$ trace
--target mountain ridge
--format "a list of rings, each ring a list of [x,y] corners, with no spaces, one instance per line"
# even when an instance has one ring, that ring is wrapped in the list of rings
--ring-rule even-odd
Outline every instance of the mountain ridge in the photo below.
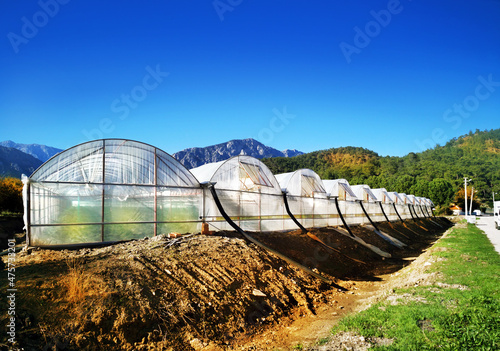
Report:
[[[21,175],[24,174],[28,176],[32,174],[43,162],[40,160],[34,157],[15,148],[0,146],[0,176],[21,178]]]
[[[303,154],[303,152],[293,149],[288,149],[281,151],[263,144],[252,138],[245,139],[234,139],[227,142],[203,147],[199,147],[187,148],[171,155],[188,168],[194,168],[209,163],[225,160],[238,155],[248,155],[259,159],[273,157],[291,157]]]
[[[45,145],[37,144],[27,144],[17,143],[10,140],[0,142],[0,146],[2,146],[16,149],[32,156],[44,162],[46,161],[56,154],[64,150],[53,147]]]

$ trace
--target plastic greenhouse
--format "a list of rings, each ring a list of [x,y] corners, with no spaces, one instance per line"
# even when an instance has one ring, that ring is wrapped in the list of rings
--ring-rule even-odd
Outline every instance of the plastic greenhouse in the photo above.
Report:
[[[117,139],[108,139],[88,142],[75,146],[56,155],[37,169],[29,178],[25,178],[25,208],[28,245],[39,246],[103,243],[147,237],[172,231],[183,232],[194,232],[201,226],[200,215],[202,200],[202,190],[194,176],[181,164],[165,152],[155,147],[131,140]]]
[[[418,197],[417,195],[416,199],[416,203],[417,203],[418,210],[421,214],[421,217],[428,217],[428,216],[425,210],[424,205],[425,207],[425,202],[423,197]]]
[[[404,206],[403,207],[402,213],[404,213],[405,217],[404,218],[410,219],[415,218],[415,216],[411,207],[412,203],[411,199],[409,198],[407,194],[403,193],[399,193],[399,196],[402,198]],[[402,215],[403,217],[403,214],[401,214]]]
[[[277,180],[267,166],[257,159],[249,156],[237,156],[227,160],[203,165],[190,170],[201,184],[213,184],[217,195],[226,213],[242,230],[255,231],[268,231],[288,229],[296,229],[295,225],[287,214],[284,205],[282,192]],[[205,221],[217,230],[232,230],[232,227],[223,218],[210,191],[205,186],[204,193],[204,206],[202,215]]]
[[[399,193],[395,192],[388,192],[388,193],[391,198],[393,202],[393,205],[394,211],[398,219],[404,220],[408,218],[407,215],[407,210],[405,202],[405,199],[402,198]],[[408,215],[409,217],[409,212]]]
[[[410,206],[413,213],[414,217],[418,219],[423,217],[421,212],[419,208],[418,207],[418,202],[417,198],[413,195],[410,194],[409,196],[408,194],[406,195],[409,201]]]
[[[379,188],[375,189],[371,189],[373,193],[380,202],[380,207],[381,205],[385,214],[389,220],[390,221],[395,221],[399,219],[394,208],[393,202],[394,204],[394,202],[389,194],[385,188]]]
[[[379,204],[379,200],[377,198],[371,190],[369,186],[365,184],[361,185],[356,185],[350,186],[358,198],[362,201],[364,206],[372,221],[377,222],[385,221],[385,216],[384,216]]]
[[[337,198],[340,210],[347,224],[358,224],[363,223],[364,215],[358,203],[357,204],[358,198],[351,188],[348,181],[345,179],[336,179],[334,180],[323,180],[325,190],[331,197],[335,197]],[[337,219],[335,223],[329,225],[341,225],[342,223]],[[329,201],[334,204],[334,198]]]
[[[313,171],[309,169],[300,169],[294,172],[279,174],[275,176],[283,192],[286,193],[286,196],[290,210],[294,217],[306,228],[317,227],[324,227],[329,225],[330,202],[320,177]]]

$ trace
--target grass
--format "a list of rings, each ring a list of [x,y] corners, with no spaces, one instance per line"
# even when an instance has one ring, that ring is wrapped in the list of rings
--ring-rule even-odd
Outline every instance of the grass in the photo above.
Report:
[[[22,218],[23,214],[22,212],[13,212],[9,210],[4,210],[0,211],[0,218]]]
[[[456,227],[433,247],[432,254],[436,262],[429,267],[428,272],[438,274],[437,281],[428,285],[423,284],[412,288],[394,289],[389,299],[385,300],[358,314],[345,318],[332,331],[333,335],[339,331],[354,331],[368,339],[372,337],[384,338],[393,340],[391,344],[386,346],[375,346],[373,350],[500,350],[500,257],[484,234],[475,225],[468,225],[460,228]]]
[[[100,277],[89,274],[85,269],[83,262],[77,259],[72,258],[67,260],[68,269],[67,273],[62,276],[61,282],[66,291],[65,296],[65,300],[76,305],[82,304],[89,297],[100,297],[107,296],[110,292],[105,284]]]

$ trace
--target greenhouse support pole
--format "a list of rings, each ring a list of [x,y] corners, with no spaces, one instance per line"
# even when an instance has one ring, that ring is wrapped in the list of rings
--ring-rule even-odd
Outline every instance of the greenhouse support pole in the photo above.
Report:
[[[381,201],[379,201],[379,204],[383,214],[386,220],[386,221],[390,223],[390,221],[384,210],[383,206]]]
[[[101,213],[101,242],[104,242],[104,235],[105,225],[104,227],[105,219],[105,184],[105,160],[106,152],[105,141],[103,138],[102,143],[103,141],[102,148],[103,146],[102,165],[102,178],[103,186],[102,184]]]
[[[335,204],[339,215],[344,226],[349,233],[351,237],[355,237],[350,228],[347,224],[344,217],[343,216],[341,211],[340,208],[338,201],[337,196],[334,197],[335,201]]]
[[[25,208],[26,213],[27,223],[26,222],[27,240],[26,245],[30,247],[31,239],[31,185],[28,177],[27,185],[26,202],[26,210]]]
[[[158,196],[157,191],[157,168],[158,164],[157,159],[157,150],[158,149],[154,148],[154,183],[155,187],[154,192],[154,234],[155,238],[157,235],[157,224],[158,226],[157,217],[157,208],[158,204],[157,197]]]
[[[295,266],[300,269],[321,280],[330,284],[333,284],[333,282],[317,273],[282,254],[267,246],[249,235],[242,229],[228,216],[223,207],[219,199],[214,186],[210,183],[206,183],[209,187],[215,203],[221,214],[226,221],[238,232],[243,235],[246,239],[267,251],[268,251],[274,254],[290,264]]]

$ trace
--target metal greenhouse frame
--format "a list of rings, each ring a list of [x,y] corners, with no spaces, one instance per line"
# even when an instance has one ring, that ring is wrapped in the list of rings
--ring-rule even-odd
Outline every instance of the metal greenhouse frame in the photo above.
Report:
[[[165,152],[148,144],[126,139],[104,139],[84,143],[66,150],[56,155],[42,165],[28,178],[24,178],[25,186],[25,205],[27,236],[28,244],[34,246],[50,246],[80,244],[100,244],[145,237],[173,231],[180,232],[192,232],[198,230],[201,225],[200,215],[202,202],[202,191],[195,177],[181,164]]]

